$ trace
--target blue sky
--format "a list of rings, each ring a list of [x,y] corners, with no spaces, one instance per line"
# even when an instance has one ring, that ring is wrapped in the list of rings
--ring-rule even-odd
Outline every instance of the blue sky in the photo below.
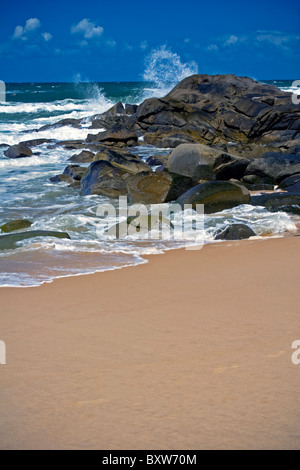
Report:
[[[127,0],[97,1],[83,0],[76,3],[71,0],[55,0],[48,2],[29,0],[2,3],[0,10],[0,79],[8,82],[73,81],[75,77],[95,81],[132,81],[142,79],[145,59],[152,50],[163,46],[180,56],[182,63],[197,62],[199,73],[231,73],[261,79],[283,78],[300,79],[300,1],[272,1],[254,0],[246,3],[241,1],[159,0],[143,1]]]

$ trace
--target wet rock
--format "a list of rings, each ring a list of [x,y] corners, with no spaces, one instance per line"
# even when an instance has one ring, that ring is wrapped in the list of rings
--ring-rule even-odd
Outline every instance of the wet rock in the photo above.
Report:
[[[69,234],[64,232],[48,231],[40,231],[28,231],[15,234],[5,235],[0,236],[0,250],[13,249],[17,248],[17,242],[22,241],[26,239],[41,237],[52,237],[59,238],[70,239]]]
[[[78,154],[73,155],[69,160],[70,161],[76,163],[90,163],[92,162],[95,155],[93,152],[85,150],[84,150]]]
[[[143,172],[132,176],[128,179],[128,183],[127,185],[129,200],[131,204],[137,203],[146,204],[157,204],[166,202],[167,197],[170,191],[172,183],[172,176],[165,172],[157,173]]]
[[[81,181],[81,195],[87,195],[96,194],[114,198],[127,195],[127,181],[129,177],[129,173],[115,167],[110,163],[106,161],[98,161],[91,164]]]
[[[28,146],[23,143],[19,143],[19,144],[11,146],[5,151],[4,150],[4,155],[8,158],[14,159],[15,158],[20,158],[31,157],[33,154],[31,150]]]
[[[251,237],[252,236],[256,236],[255,232],[249,227],[247,225],[243,224],[232,224],[227,227],[220,233],[215,236],[215,240],[236,240],[247,239]]]
[[[6,223],[1,226],[0,225],[0,229],[3,233],[7,233],[20,230],[23,229],[28,228],[33,224],[29,220],[23,219],[19,220],[14,220]]]
[[[288,169],[290,176],[293,166],[298,166],[300,163],[300,155],[294,154],[288,154],[272,152],[268,152],[262,156],[262,157],[251,162],[248,166],[245,173],[247,175],[255,175],[261,177],[269,177],[274,183],[281,174],[281,177],[286,175],[285,171]],[[294,170],[297,172],[297,169]]]
[[[80,181],[83,175],[86,171],[86,168],[81,167],[78,165],[68,165],[65,169],[63,173],[63,175],[71,177],[72,180],[76,181]]]
[[[231,183],[227,181],[214,181],[201,184],[196,186],[182,195],[177,201],[182,207],[186,204],[190,204],[195,208],[197,204],[204,204],[204,213],[212,213],[217,212],[243,204],[248,204],[250,200],[250,193],[245,187]]]

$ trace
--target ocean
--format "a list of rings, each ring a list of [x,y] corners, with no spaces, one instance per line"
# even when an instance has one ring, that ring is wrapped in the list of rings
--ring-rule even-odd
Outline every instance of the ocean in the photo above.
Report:
[[[77,152],[59,147],[50,150],[47,143],[34,148],[35,157],[11,160],[4,156],[5,147],[1,144],[12,145],[25,140],[40,138],[62,140],[84,139],[90,132],[98,133],[100,129],[88,130],[89,122],[79,129],[68,126],[37,132],[40,127],[67,118],[83,118],[104,112],[119,100],[125,103],[139,104],[146,98],[163,96],[176,84],[144,82],[91,83],[74,81],[74,83],[6,83],[6,102],[0,102],[0,224],[17,219],[28,219],[34,223],[29,230],[56,230],[68,232],[72,240],[50,238],[25,240],[19,243],[17,249],[0,251],[0,286],[29,287],[52,281],[56,278],[97,272],[145,263],[143,256],[189,245],[189,241],[176,238],[176,224],[174,240],[148,240],[132,236],[124,240],[112,240],[106,234],[107,221],[103,222],[96,215],[97,207],[109,200],[101,196],[80,196],[77,189],[69,188],[65,183],[51,184],[48,178],[62,172],[69,163],[68,159]],[[264,208],[245,205],[215,214],[205,216],[202,237],[204,243],[211,243],[217,230],[232,222],[247,223],[260,236],[280,235],[296,229],[295,218],[283,212],[271,213]],[[171,149],[160,149],[150,146],[140,146],[131,150],[145,159],[151,155],[168,154]],[[293,91],[292,80],[267,80],[263,83],[273,84],[286,91]],[[113,219],[108,221],[112,225],[118,221]]]

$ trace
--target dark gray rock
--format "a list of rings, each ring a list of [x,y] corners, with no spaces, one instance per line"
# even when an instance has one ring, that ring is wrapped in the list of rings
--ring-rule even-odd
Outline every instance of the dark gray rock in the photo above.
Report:
[[[272,152],[268,152],[260,158],[253,161],[249,164],[246,170],[246,175],[256,175],[260,177],[267,177],[271,179],[275,182],[279,175],[286,175],[286,173],[282,173],[285,169],[291,171],[291,167],[295,166],[300,164],[300,155],[294,154],[288,154]]]
[[[127,195],[127,181],[129,177],[129,173],[115,167],[110,163],[106,161],[97,161],[92,163],[83,177],[81,181],[81,194],[83,195],[98,194],[113,198],[117,198],[121,196]]]
[[[212,213],[217,212],[243,204],[248,204],[250,201],[250,193],[244,186],[231,183],[227,181],[214,181],[201,184],[196,186],[182,195],[177,201],[182,207],[186,204],[191,204],[195,208],[197,204],[204,204],[204,213]]]
[[[4,150],[4,155],[7,157],[12,159],[17,158],[23,158],[32,156],[33,154],[31,150],[28,146],[23,143],[19,143],[19,144],[11,146],[5,151]]]
[[[252,236],[256,236],[255,232],[249,227],[247,225],[243,224],[233,224],[231,225],[230,225],[224,230],[220,233],[215,236],[215,240],[236,240],[247,239],[251,237]]]
[[[300,195],[300,174],[295,174],[295,175],[288,177],[281,181],[278,187],[283,190],[285,191],[299,193]]]
[[[175,148],[172,152],[169,159],[169,168],[170,172],[179,174],[193,178],[195,180],[213,180],[216,178],[213,170],[216,158],[220,155],[221,151],[201,144],[182,144]]]
[[[16,243],[23,240],[32,238],[41,237],[52,237],[59,238],[70,239],[70,237],[67,233],[63,232],[49,231],[40,231],[28,231],[15,234],[5,235],[0,236],[0,250],[10,249],[14,249],[17,247]]]
[[[232,178],[240,180],[244,175],[247,167],[249,165],[250,161],[246,159],[242,159],[238,158],[237,159],[220,165],[214,168],[215,175],[217,180],[228,180]]]

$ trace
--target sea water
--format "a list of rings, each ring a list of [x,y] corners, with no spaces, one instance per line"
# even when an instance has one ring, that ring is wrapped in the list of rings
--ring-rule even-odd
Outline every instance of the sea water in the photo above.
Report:
[[[98,205],[113,201],[101,196],[80,196],[78,189],[69,188],[67,184],[51,184],[50,177],[63,172],[71,156],[81,151],[67,150],[62,147],[48,148],[48,143],[34,148],[34,156],[15,160],[6,158],[3,153],[7,147],[0,147],[0,224],[17,219],[28,219],[34,223],[29,230],[55,230],[67,232],[72,240],[51,238],[29,239],[18,243],[17,249],[0,251],[0,286],[36,286],[59,277],[78,275],[120,268],[146,262],[142,256],[188,245],[188,240],[176,239],[176,226],[173,240],[145,240],[132,237],[122,240],[113,240],[106,236],[104,225],[96,215]],[[120,99],[124,103],[139,104],[146,98],[165,95],[176,83],[174,77],[164,65],[157,72],[155,61],[148,64],[144,78],[149,81],[124,83],[84,83],[76,81],[72,83],[7,83],[7,101],[0,103],[0,144],[12,145],[26,140],[39,138],[62,140],[85,139],[90,132],[98,133],[100,129],[88,130],[88,122],[79,129],[68,126],[37,132],[40,127],[67,118],[82,118],[105,112]],[[274,235],[296,230],[295,221],[291,216],[283,212],[271,213],[264,208],[245,205],[215,214],[205,216],[202,238],[204,243],[212,242],[216,232],[230,223],[245,223],[253,229],[258,236]],[[140,146],[131,150],[145,159],[150,155],[168,154],[171,149],[160,149],[150,146]],[[286,91],[293,91],[291,80],[267,80],[268,84],[274,84]],[[198,71],[193,63],[188,67],[180,67],[180,79]],[[181,63],[173,58],[176,71]],[[105,221],[112,225],[119,220]]]

